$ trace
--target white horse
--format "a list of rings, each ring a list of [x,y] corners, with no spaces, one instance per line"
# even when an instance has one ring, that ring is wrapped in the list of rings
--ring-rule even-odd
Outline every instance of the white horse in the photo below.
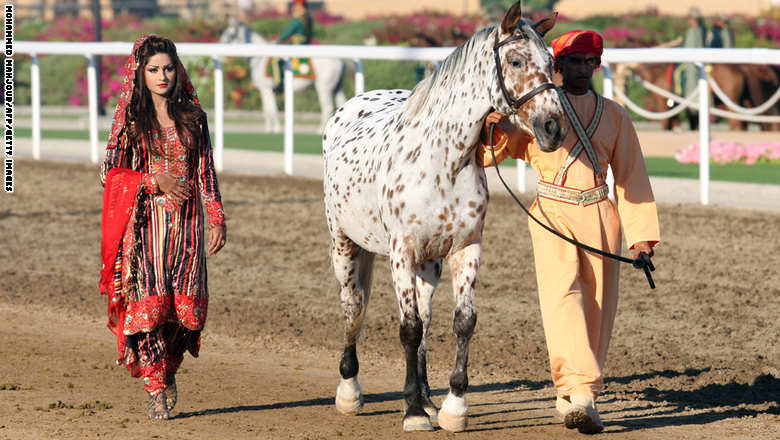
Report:
[[[552,84],[552,60],[541,37],[555,24],[555,14],[531,26],[522,20],[519,0],[507,13],[500,27],[481,30],[447,57],[434,74],[419,83],[414,90],[376,90],[352,98],[329,119],[323,136],[325,213],[331,238],[332,265],[340,287],[340,298],[344,319],[345,345],[339,368],[341,376],[335,399],[337,410],[348,415],[359,411],[364,401],[357,377],[359,366],[356,351],[357,339],[368,303],[375,254],[388,255],[400,313],[400,335],[406,362],[404,430],[432,430],[431,419],[448,431],[462,431],[468,423],[466,402],[468,347],[476,322],[474,291],[481,258],[483,229],[489,195],[484,169],[475,163],[475,147],[487,114],[494,108],[509,116],[515,125],[535,134],[540,148],[550,151],[559,148],[568,130],[559,98]],[[442,272],[442,258],[449,258],[455,302],[453,327],[457,342],[455,362],[448,394],[439,412],[431,400],[426,369],[426,338],[431,320],[431,299]]]
[[[334,109],[333,99],[338,107],[346,101],[342,88],[346,64],[344,60],[329,58],[312,58],[311,63],[315,76],[314,80],[299,78],[293,78],[293,88],[296,93],[313,86],[317,92],[321,113],[320,132]],[[260,92],[265,120],[265,131],[280,132],[282,128],[273,90],[274,85],[272,78],[266,76],[268,57],[250,57],[249,62],[251,81]],[[231,19],[227,27],[220,37],[220,43],[241,43],[268,44],[266,40],[244,24]]]

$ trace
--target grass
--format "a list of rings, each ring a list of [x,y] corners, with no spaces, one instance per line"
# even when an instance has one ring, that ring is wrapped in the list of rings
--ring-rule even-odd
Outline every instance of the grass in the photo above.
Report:
[[[753,165],[737,164],[730,164],[726,165],[711,163],[710,168],[710,180],[767,184],[780,184],[780,164],[774,163],[758,163]],[[225,134],[224,142],[226,148],[262,151],[274,151],[281,152],[283,148],[283,134],[253,133],[240,133],[230,132]],[[678,163],[674,158],[656,157],[647,157],[646,161],[648,172],[651,176],[694,179],[699,179],[699,168],[697,164],[686,164]],[[305,154],[321,154],[321,135],[299,133],[294,136],[295,152]],[[81,140],[89,140],[89,134],[86,130],[42,130],[41,137],[46,138]],[[15,136],[28,138],[32,136],[30,128],[14,128]],[[107,142],[108,132],[100,132],[99,136],[100,142]],[[509,159],[501,163],[510,166],[515,165],[515,160]]]

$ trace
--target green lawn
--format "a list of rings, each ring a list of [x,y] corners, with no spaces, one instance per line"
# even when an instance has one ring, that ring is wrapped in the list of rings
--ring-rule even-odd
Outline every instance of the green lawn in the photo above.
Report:
[[[780,184],[780,164],[774,163],[761,163],[752,165],[736,164],[723,165],[712,163],[710,167],[710,175],[712,180],[769,184]],[[264,151],[283,151],[283,134],[247,133],[232,133],[225,133],[225,148],[231,148]],[[699,173],[697,164],[680,164],[673,158],[648,157],[646,161],[648,172],[652,176],[698,179]],[[294,140],[296,153],[311,154],[321,154],[321,136],[313,134],[296,134]],[[46,138],[89,140],[89,134],[86,130],[42,130],[41,137]],[[25,128],[14,128],[15,136],[31,138],[31,129]],[[99,137],[101,142],[106,142],[108,132],[101,132]],[[510,159],[502,163],[505,165],[514,165],[514,160]]]

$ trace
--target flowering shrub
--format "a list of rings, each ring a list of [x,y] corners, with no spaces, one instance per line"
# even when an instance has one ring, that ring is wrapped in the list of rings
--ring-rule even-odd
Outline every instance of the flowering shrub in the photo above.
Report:
[[[483,24],[481,18],[476,16],[456,16],[448,14],[435,12],[425,12],[406,15],[395,15],[387,17],[378,17],[385,21],[385,25],[374,30],[371,34],[380,44],[401,44],[418,47],[457,46],[464,42],[475,33],[479,25]]]
[[[780,163],[780,143],[776,142],[763,142],[751,144],[742,144],[729,141],[713,141],[710,145],[710,157],[712,161],[720,164],[739,163],[750,165],[761,162]],[[695,143],[676,153],[674,158],[681,163],[699,163],[700,153],[700,145]]]

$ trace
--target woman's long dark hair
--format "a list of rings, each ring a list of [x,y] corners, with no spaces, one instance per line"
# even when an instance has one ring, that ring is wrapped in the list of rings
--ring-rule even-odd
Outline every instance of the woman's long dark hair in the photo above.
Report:
[[[183,66],[177,54],[174,43],[169,39],[153,36],[148,39],[137,49],[136,58],[138,64],[134,78],[135,84],[132,98],[127,110],[128,132],[129,139],[136,144],[140,144],[142,140],[153,150],[160,153],[160,147],[153,142],[152,132],[161,130],[153,103],[150,91],[145,80],[145,68],[148,63],[149,58],[158,53],[168,54],[175,67],[176,73],[173,86],[166,96],[168,114],[175,124],[176,129],[184,146],[190,149],[197,149],[202,140],[200,125],[203,113],[199,106],[193,102],[185,88],[184,79],[186,74]]]

